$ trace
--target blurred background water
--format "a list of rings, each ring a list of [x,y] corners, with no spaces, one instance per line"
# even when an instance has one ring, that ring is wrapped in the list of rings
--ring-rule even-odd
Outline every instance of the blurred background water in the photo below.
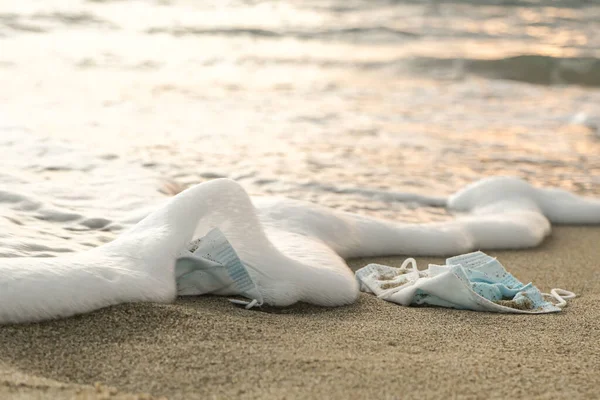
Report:
[[[588,195],[600,195],[600,3],[595,1],[541,0],[452,1],[312,0],[262,1],[140,0],[23,0],[0,2],[0,250],[0,256],[51,255],[93,247],[111,239],[166,196],[162,193],[217,177],[235,178],[254,195],[280,195],[321,203],[335,208],[403,221],[430,221],[448,218],[443,209],[398,199],[401,192],[445,197],[472,181],[491,175],[517,175],[537,185],[551,185]]]

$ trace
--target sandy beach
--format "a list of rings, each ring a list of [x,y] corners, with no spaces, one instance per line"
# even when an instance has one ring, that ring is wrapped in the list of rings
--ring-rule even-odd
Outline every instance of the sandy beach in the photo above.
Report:
[[[553,234],[539,249],[487,252],[499,257],[507,269],[523,281],[532,281],[543,291],[557,286],[580,294],[560,314],[536,316],[503,315],[433,308],[407,308],[387,303],[364,293],[353,306],[331,309],[300,305],[285,309],[250,311],[234,307],[225,298],[211,297],[182,299],[171,305],[143,304],[122,305],[75,318],[38,324],[0,327],[0,397],[4,399],[88,399],[105,398],[134,399],[152,398],[185,399],[230,398],[475,398],[596,398],[600,393],[597,383],[600,379],[600,333],[598,261],[600,257],[600,229],[591,227],[555,227]],[[399,266],[403,258],[352,260],[351,265],[356,268],[373,261]],[[419,267],[442,260],[432,258],[418,258]]]
[[[66,256],[109,243],[181,189],[217,178],[233,178],[252,196],[276,196],[312,202],[335,209],[402,223],[444,222],[454,218],[446,199],[472,183],[492,176],[514,176],[540,188],[559,188],[581,196],[600,197],[600,2],[579,0],[413,1],[327,0],[323,1],[57,0],[0,1],[0,264],[8,258]],[[322,308],[301,304],[285,309],[244,310],[219,297],[185,298],[173,304],[126,304],[69,319],[29,325],[0,326],[0,399],[108,399],[435,398],[600,398],[600,271],[600,227],[557,227],[538,249],[492,252],[520,281],[532,282],[543,291],[559,287],[579,294],[562,313],[551,315],[502,315],[434,308],[404,308],[363,293],[352,307]],[[65,286],[40,284],[39,290],[21,290],[11,271],[0,267],[0,315],[19,295],[51,299],[45,289]],[[352,260],[352,269],[374,261],[399,267],[405,257]],[[86,295],[110,293],[77,283]],[[442,259],[417,258],[420,268]],[[280,218],[307,222],[295,213]],[[438,240],[420,240],[417,244],[441,245]],[[492,246],[503,237],[495,229]],[[255,233],[232,224],[243,235]]]

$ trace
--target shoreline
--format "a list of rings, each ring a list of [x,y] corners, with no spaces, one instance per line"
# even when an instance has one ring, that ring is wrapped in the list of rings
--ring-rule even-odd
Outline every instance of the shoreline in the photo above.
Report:
[[[69,398],[93,399],[98,398],[133,399],[166,396],[170,399],[219,398],[347,398],[349,394],[358,398],[389,398],[410,397],[431,398],[459,396],[466,398],[488,397],[569,398],[594,397],[600,394],[594,383],[600,379],[600,310],[597,306],[600,296],[600,228],[588,226],[554,226],[552,235],[538,248],[515,251],[485,251],[499,260],[509,272],[525,283],[531,281],[543,292],[558,286],[578,294],[561,313],[546,315],[507,315],[434,308],[401,307],[363,293],[354,305],[337,308],[322,308],[304,304],[261,312],[237,308],[221,297],[182,298],[173,304],[126,304],[67,319],[43,323],[0,327],[0,397],[8,399]],[[350,260],[349,265],[355,270],[372,261],[399,267],[405,256]],[[419,268],[444,259],[417,257]]]

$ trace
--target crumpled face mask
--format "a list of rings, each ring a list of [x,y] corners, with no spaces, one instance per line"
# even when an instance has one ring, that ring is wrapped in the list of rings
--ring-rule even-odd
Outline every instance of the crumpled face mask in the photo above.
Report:
[[[507,313],[526,313],[533,314],[559,312],[566,304],[566,300],[575,297],[574,293],[560,289],[552,289],[550,294],[542,293],[530,283],[524,284],[511,275],[496,259],[480,251],[446,259],[445,266],[430,265],[427,270],[419,271],[413,258],[406,259],[400,269],[378,264],[370,264],[356,271],[355,275],[359,283],[361,291],[373,293],[384,300],[407,306],[412,305],[428,305],[470,310]],[[553,298],[555,302],[546,301],[547,298]]]
[[[230,299],[232,303],[244,305],[247,309],[263,304],[263,298],[242,262],[233,248],[219,229],[215,228],[203,237],[190,243],[187,249],[182,251],[175,265],[175,271],[178,295],[183,296],[209,294],[238,295],[251,300],[247,302],[242,300]]]

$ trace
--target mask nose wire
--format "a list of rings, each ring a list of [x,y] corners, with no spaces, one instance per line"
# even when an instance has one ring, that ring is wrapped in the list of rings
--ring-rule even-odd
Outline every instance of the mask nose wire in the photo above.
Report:
[[[553,304],[557,307],[563,309],[567,304],[566,300],[571,299],[576,297],[575,293],[563,289],[557,288],[553,288],[555,289],[551,289],[550,293],[542,293],[543,296],[552,297],[559,303]]]

